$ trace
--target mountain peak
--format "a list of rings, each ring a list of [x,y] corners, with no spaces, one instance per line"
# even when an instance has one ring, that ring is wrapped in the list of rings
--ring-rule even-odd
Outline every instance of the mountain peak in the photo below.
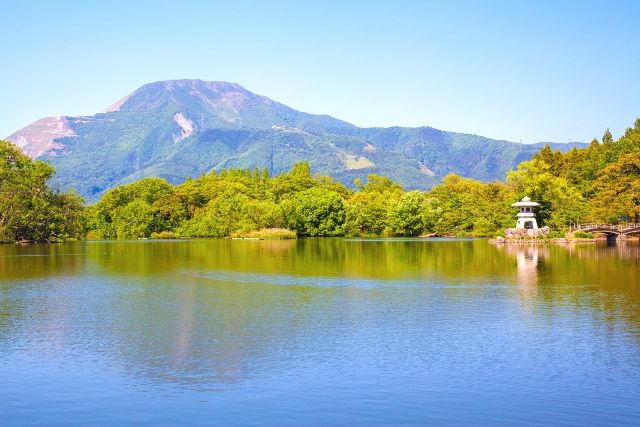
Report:
[[[121,99],[104,110],[105,113],[120,111],[138,111],[158,108],[170,101],[182,105],[193,106],[195,102],[199,101],[204,105],[215,109],[221,106],[226,106],[237,112],[250,100],[273,104],[272,100],[252,93],[236,83],[220,81],[206,81],[194,79],[181,79],[179,80],[169,80],[150,83],[144,85],[125,97]]]
[[[222,81],[206,81],[194,79],[160,81],[146,84],[102,111],[106,114],[120,112],[150,114],[168,114],[172,116],[178,113],[191,120],[201,122],[201,131],[208,127],[238,127],[258,129],[269,128],[274,125],[293,125],[304,114],[263,96],[250,92],[239,84]]]
[[[187,88],[198,90],[206,89],[221,92],[239,91],[248,92],[244,87],[236,83],[223,81],[208,81],[197,79],[177,79],[173,80],[168,80],[151,83],[144,86],[163,85],[168,90],[181,90]]]
[[[160,81],[146,84],[115,103],[99,115],[75,117],[66,116],[42,119],[8,137],[32,156],[52,162],[57,168],[56,182],[63,187],[74,186],[81,194],[94,199],[113,186],[148,176],[159,176],[175,182],[215,169],[228,167],[267,168],[272,175],[287,170],[296,162],[306,160],[317,172],[329,174],[347,184],[370,173],[386,175],[411,188],[428,188],[450,172],[483,180],[502,178],[507,170],[536,152],[538,147],[486,139],[479,136],[452,133],[429,128],[360,128],[329,116],[304,113],[250,91],[236,83],[190,79]]]
[[[193,95],[200,93],[214,94],[237,93],[242,93],[248,95],[257,96],[240,85],[236,83],[221,81],[206,81],[198,79],[177,79],[175,80],[167,80],[154,82],[146,84],[132,93],[134,94],[140,92],[148,92],[171,93],[176,94],[187,93]]]

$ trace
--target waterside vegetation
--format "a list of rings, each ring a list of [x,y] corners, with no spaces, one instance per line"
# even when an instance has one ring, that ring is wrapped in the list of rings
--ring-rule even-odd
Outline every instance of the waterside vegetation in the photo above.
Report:
[[[50,165],[40,161],[34,161],[14,145],[7,141],[0,140],[0,242],[30,241],[54,242],[83,236],[85,229],[82,213],[84,209],[82,198],[74,193],[63,193],[54,191],[46,184],[55,172]]]
[[[541,204],[537,221],[554,229],[552,236],[560,237],[571,222],[592,221],[614,223],[624,221],[640,222],[640,119],[617,141],[606,131],[601,141],[593,140],[589,147],[561,153],[545,146],[529,161],[522,162],[501,181],[486,183],[450,174],[429,191],[404,191],[401,186],[386,177],[370,174],[365,183],[357,179],[351,189],[328,176],[312,174],[308,162],[297,163],[288,172],[272,177],[267,170],[223,169],[174,185],[161,178],[147,178],[109,190],[95,205],[84,207],[81,199],[73,193],[57,193],[46,185],[54,170],[44,163],[32,160],[7,141],[0,142],[0,241],[32,240],[37,241],[55,241],[69,238],[116,239],[202,237],[282,238],[326,236],[357,236],[361,237],[438,235],[443,236],[492,236],[513,225],[515,214],[510,204],[526,195]]]

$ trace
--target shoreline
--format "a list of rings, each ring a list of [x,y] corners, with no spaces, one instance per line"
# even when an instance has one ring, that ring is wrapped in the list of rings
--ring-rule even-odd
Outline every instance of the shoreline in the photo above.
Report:
[[[568,244],[585,243],[592,244],[596,243],[600,240],[594,238],[590,239],[568,239],[564,238],[544,239],[516,239],[496,238],[492,238],[494,239],[489,239],[489,243],[494,244],[517,244],[521,245],[526,244]]]

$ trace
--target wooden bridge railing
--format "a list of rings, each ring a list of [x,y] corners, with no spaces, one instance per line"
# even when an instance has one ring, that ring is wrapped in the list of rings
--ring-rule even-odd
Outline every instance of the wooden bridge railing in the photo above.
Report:
[[[599,230],[615,232],[621,234],[640,229],[640,224],[638,223],[609,224],[597,223],[589,223],[587,224],[571,224],[569,227],[570,232],[582,230],[583,231],[599,231]]]

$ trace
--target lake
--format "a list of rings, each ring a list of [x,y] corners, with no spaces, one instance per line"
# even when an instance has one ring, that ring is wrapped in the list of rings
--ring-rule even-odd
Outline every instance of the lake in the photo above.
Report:
[[[486,240],[440,239],[250,241],[218,240],[79,242],[51,245],[0,245],[0,423],[4,425],[275,425],[308,426],[346,425],[640,425],[640,247],[637,241],[607,245],[492,246]]]

